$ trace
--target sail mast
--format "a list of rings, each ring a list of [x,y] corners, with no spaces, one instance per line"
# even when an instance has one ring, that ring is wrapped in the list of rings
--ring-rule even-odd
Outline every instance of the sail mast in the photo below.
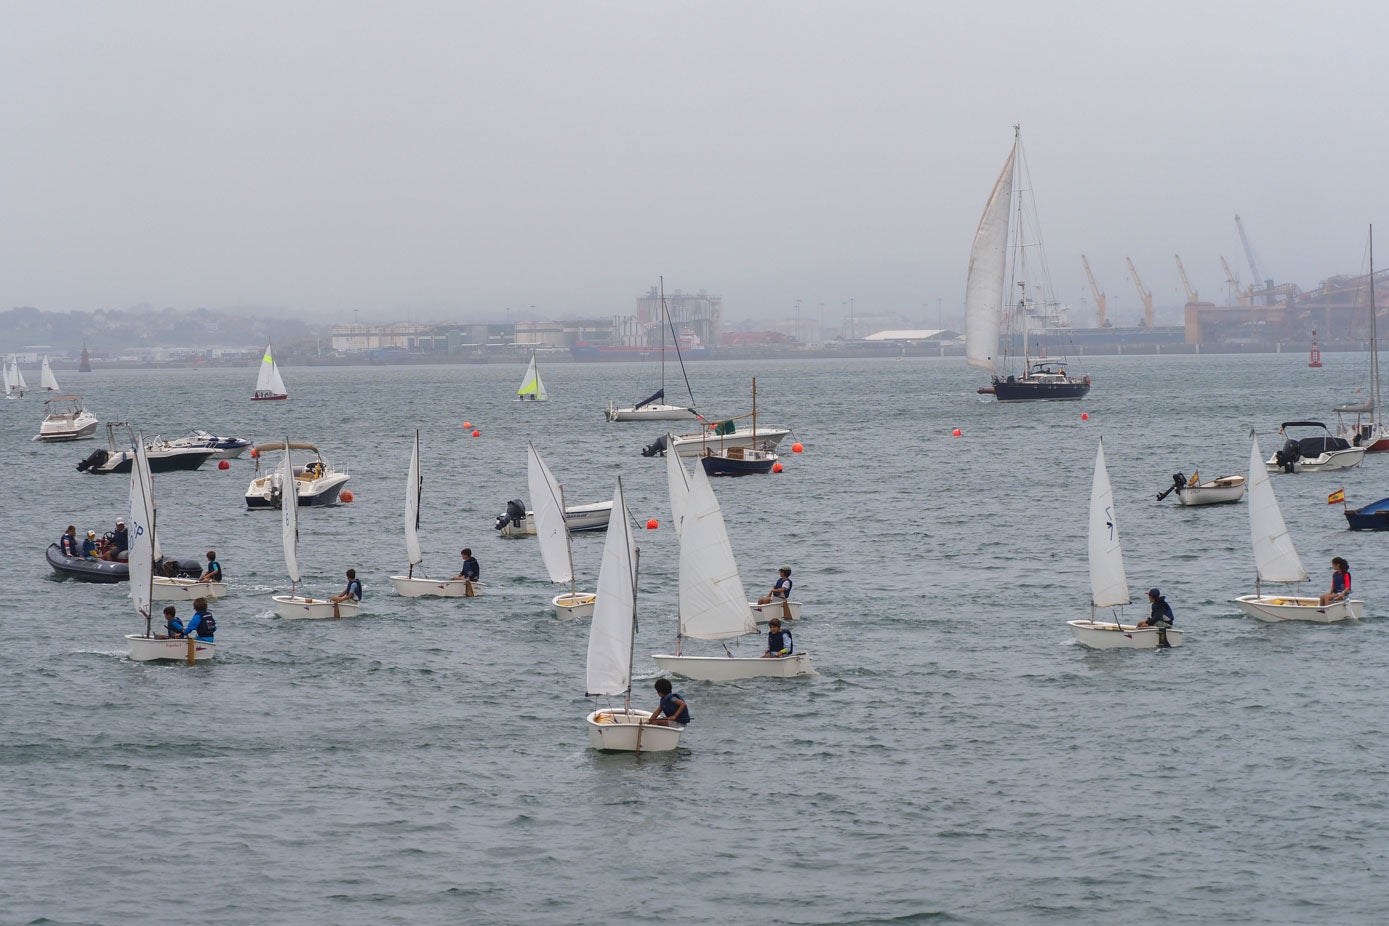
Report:
[[[1377,313],[1375,295],[1375,285],[1373,251],[1373,225],[1369,230],[1369,275],[1370,297],[1370,343],[1371,365],[1371,396],[1372,408],[1371,416],[1376,441],[1380,436],[1380,391],[1377,334]]]

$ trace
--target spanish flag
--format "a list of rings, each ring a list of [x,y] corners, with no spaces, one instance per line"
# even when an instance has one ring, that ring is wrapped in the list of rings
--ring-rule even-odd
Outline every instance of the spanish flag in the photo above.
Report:
[[[1328,504],[1344,503],[1345,499],[1344,490],[1339,488],[1338,490],[1330,494],[1327,500]]]

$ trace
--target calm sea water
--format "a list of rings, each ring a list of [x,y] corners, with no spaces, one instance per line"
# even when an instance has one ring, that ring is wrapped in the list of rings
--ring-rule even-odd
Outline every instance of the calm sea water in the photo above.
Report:
[[[73,466],[95,446],[30,444],[42,413],[36,396],[0,404],[0,490],[7,528],[0,591],[0,922],[57,924],[830,923],[1371,923],[1389,906],[1389,816],[1381,782],[1389,765],[1386,535],[1350,532],[1325,495],[1342,486],[1353,504],[1389,495],[1389,458],[1343,474],[1274,477],[1276,492],[1316,588],[1329,583],[1329,557],[1347,556],[1371,619],[1348,626],[1261,626],[1229,603],[1254,584],[1245,505],[1192,510],[1153,501],[1175,471],[1245,472],[1251,427],[1271,452],[1278,421],[1325,417],[1361,383],[1364,359],[1334,354],[1321,371],[1284,356],[1091,359],[1096,388],[1085,402],[1002,407],[973,393],[983,378],[956,360],[704,363],[689,368],[701,407],[717,415],[744,411],[753,374],[763,422],[790,425],[805,448],[780,475],[716,483],[748,591],[770,587],[777,565],[790,564],[808,617],[796,632],[821,673],[807,680],[677,684],[696,717],[677,754],[638,757],[589,751],[582,722],[587,624],[556,621],[534,540],[503,541],[490,527],[508,498],[525,496],[525,440],[533,440],[576,503],[606,499],[621,473],[635,517],[662,522],[642,535],[638,704],[652,706],[653,653],[672,645],[677,564],[662,461],[638,455],[661,425],[605,423],[601,408],[643,391],[635,365],[543,367],[550,403],[517,404],[521,367],[285,369],[291,402],[249,403],[255,370],[59,373],[104,421],[124,417],[169,437],[195,426],[261,440],[312,440],[352,476],[353,504],[302,512],[301,562],[311,591],[336,592],[349,565],[365,579],[367,616],[342,622],[283,622],[268,600],[285,586],[277,516],[243,509],[252,462],[156,477],[163,545],[175,554],[217,549],[235,591],[217,605],[219,657],[195,668],[130,663],[120,636],[138,627],[124,589],[55,581],[42,553],[68,523],[105,531],[126,506],[126,478],[80,474]],[[1178,651],[1095,653],[1071,644],[1064,621],[1087,614],[1086,507],[1097,438],[1104,436],[1132,589],[1162,586],[1189,637]],[[405,565],[400,523],[409,440],[416,427],[424,444],[426,569],[452,575],[461,545],[477,551],[490,592],[475,601],[401,600],[386,579]],[[603,542],[601,533],[574,538],[578,570],[592,588]]]

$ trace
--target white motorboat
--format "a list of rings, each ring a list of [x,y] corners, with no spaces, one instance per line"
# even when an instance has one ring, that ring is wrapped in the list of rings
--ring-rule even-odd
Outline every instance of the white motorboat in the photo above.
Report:
[[[99,422],[96,416],[83,407],[81,395],[55,395],[45,401],[45,416],[41,424],[39,433],[31,440],[45,442],[63,442],[93,438]]]
[[[727,681],[758,677],[790,677],[815,674],[809,653],[795,652],[785,657],[761,658],[760,638],[756,656],[734,656],[724,643],[725,656],[693,656],[682,653],[685,639],[697,639],[721,642],[759,633],[735,561],[720,508],[707,475],[697,466],[686,499],[672,501],[673,511],[678,511],[679,557],[679,595],[677,645],[675,654],[655,654],[652,658],[660,668],[680,676],[707,681]]]
[[[538,370],[535,350],[532,352],[528,367],[522,383],[518,389],[517,396],[518,400],[533,401],[547,401],[548,396]]]
[[[144,619],[144,634],[125,634],[132,660],[141,662],[161,660],[183,661],[188,664],[214,658],[217,644],[192,638],[170,638],[156,634],[152,625],[152,602],[157,599],[153,595],[155,563],[159,556],[156,519],[157,511],[153,496],[153,480],[146,460],[143,440],[136,440],[135,462],[131,468],[128,565],[130,580],[130,595],[137,613]]]
[[[287,390],[283,379],[273,358],[271,345],[267,344],[259,369],[257,381],[252,397],[253,401],[288,400]]]
[[[320,507],[335,504],[343,487],[350,478],[347,473],[332,466],[326,458],[314,444],[302,442],[279,442],[260,445],[252,449],[252,455],[256,460],[256,475],[251,481],[245,494],[247,509],[269,509],[281,507],[281,500],[285,486],[293,484],[298,507]],[[287,461],[295,450],[313,453],[314,458],[301,466],[267,468],[262,474],[260,462],[265,453],[285,451]]]
[[[195,579],[160,576],[154,576],[152,596],[154,601],[193,601],[200,597],[214,599],[224,597],[228,591],[226,582],[208,581],[199,581]]]
[[[1199,473],[1195,473],[1189,478],[1182,473],[1173,474],[1173,485],[1158,495],[1156,499],[1160,501],[1173,492],[1182,506],[1196,506],[1233,503],[1239,502],[1244,496],[1246,489],[1246,477],[1242,475],[1228,475],[1205,481],[1200,480]]]
[[[618,407],[611,400],[604,415],[609,422],[667,420],[691,420],[700,417],[693,407],[679,406],[666,403],[665,346],[665,332],[667,327],[671,327],[672,339],[686,389],[691,395],[691,406],[693,402],[692,392],[679,350],[679,339],[675,334],[664,297],[662,276],[660,302],[662,316],[657,325],[660,331],[660,388],[653,394],[629,407]]]
[[[735,447],[749,448],[772,451],[791,432],[787,428],[759,426],[755,430],[750,426],[744,428],[735,424],[731,429],[726,429],[725,423],[710,423],[710,431],[677,435],[663,435],[641,451],[643,456],[650,457],[666,454],[668,447],[673,446],[680,456],[690,458],[702,457],[707,451],[723,451]]]
[[[1324,423],[1313,421],[1294,421],[1282,423],[1278,432],[1286,437],[1283,447],[1263,464],[1268,473],[1293,473],[1335,471],[1359,466],[1365,457],[1366,448],[1353,446],[1347,440],[1333,436]],[[1298,439],[1286,436],[1287,428],[1306,428],[1321,429],[1321,434]]]
[[[214,459],[231,459],[238,458],[254,443],[248,439],[235,437],[219,437],[201,429],[195,429],[178,438],[168,442],[171,447],[190,447],[214,450]]]
[[[407,575],[392,575],[390,579],[396,592],[405,597],[448,597],[452,598],[475,597],[481,593],[482,585],[463,579],[428,578],[421,569],[421,577],[414,576],[414,568],[422,566],[423,558],[418,536],[423,481],[421,468],[419,434],[418,428],[415,433],[408,473],[403,525],[408,564]]]
[[[283,493],[281,506],[283,551],[287,574],[291,582],[290,594],[272,596],[276,613],[284,619],[325,619],[356,616],[360,609],[360,603],[351,598],[338,602],[296,594],[297,587],[301,579],[297,553],[298,529],[296,493]],[[287,442],[280,447],[286,452],[281,467],[283,478],[287,482],[294,478],[290,446]]]
[[[40,388],[50,392],[57,392],[61,391],[51,368],[48,356],[46,355],[42,358],[40,378]]]
[[[1249,513],[1252,545],[1256,566],[1256,594],[1237,597],[1236,603],[1245,614],[1265,622],[1300,620],[1325,623],[1361,618],[1364,613],[1364,601],[1346,599],[1321,606],[1319,596],[1264,595],[1262,583],[1304,583],[1310,580],[1300,560],[1282,515],[1268,473],[1262,465],[1257,438],[1252,438],[1249,494]]]
[[[598,601],[594,609],[586,658],[586,690],[588,698],[623,697],[623,707],[598,708],[589,713],[585,720],[591,747],[600,750],[633,752],[674,750],[678,745],[685,726],[671,726],[648,723],[651,713],[631,708],[631,680],[636,621],[639,555],[625,506],[622,483],[619,476],[612,504],[621,515],[605,539],[598,581]]]
[[[90,474],[126,473],[131,471],[135,456],[135,435],[128,422],[109,422],[106,426],[108,437],[108,446],[104,449],[97,449],[76,465],[78,470]],[[206,448],[174,446],[156,436],[144,444],[146,460],[152,472],[168,472],[182,470],[195,470],[214,455],[214,451]],[[126,433],[125,439],[117,439],[116,434],[122,427]]]
[[[1383,420],[1381,400],[1377,338],[1377,314],[1374,282],[1375,278],[1373,254],[1373,230],[1371,226],[1369,233],[1369,273],[1366,277],[1369,307],[1369,379],[1368,392],[1363,401],[1335,407],[1338,423],[1337,436],[1350,442],[1352,446],[1363,447],[1369,452],[1389,452],[1389,428]]]
[[[611,501],[605,501],[596,503],[565,507],[565,523],[569,533],[603,530],[608,529],[611,512]],[[537,531],[533,510],[526,509],[520,500],[510,500],[507,506],[507,511],[497,517],[494,526],[505,539],[536,535]]]
[[[1183,644],[1183,631],[1174,628],[1160,629],[1123,623],[1121,609],[1131,602],[1115,513],[1112,489],[1108,474],[1101,440],[1097,451],[1089,510],[1088,555],[1091,588],[1090,619],[1067,621],[1070,632],[1077,642],[1094,649],[1154,649],[1165,643],[1173,647]],[[1097,611],[1102,608],[1111,609],[1112,621],[1097,620]]]
[[[559,618],[587,618],[592,616],[596,597],[595,593],[578,593],[574,573],[570,536],[562,513],[565,509],[563,489],[532,443],[528,442],[528,488],[535,507],[534,518],[542,559],[552,582],[569,584],[569,592],[553,597],[552,604]]]

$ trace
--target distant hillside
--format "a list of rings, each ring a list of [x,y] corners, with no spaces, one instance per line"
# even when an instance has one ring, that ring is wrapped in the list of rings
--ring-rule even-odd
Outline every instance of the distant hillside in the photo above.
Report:
[[[327,325],[310,323],[289,317],[266,317],[203,309],[183,310],[142,307],[124,310],[48,312],[29,307],[22,307],[0,312],[0,349],[14,351],[29,345],[45,345],[57,351],[78,351],[85,342],[92,350],[111,351],[139,346],[196,348],[219,347],[261,347],[268,341],[285,342],[326,333]]]

